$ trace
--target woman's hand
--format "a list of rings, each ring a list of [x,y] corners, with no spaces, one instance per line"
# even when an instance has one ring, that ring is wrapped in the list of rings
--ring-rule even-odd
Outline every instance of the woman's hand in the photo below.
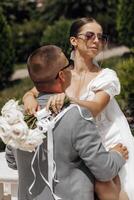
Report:
[[[39,109],[40,111],[40,105],[39,107],[38,103],[36,99],[32,94],[33,93],[28,92],[24,95],[23,100],[25,112],[29,115],[34,115],[36,111],[37,112]]]
[[[48,110],[52,110],[52,112],[56,113],[56,114],[60,112],[60,111],[63,106],[66,96],[66,94],[65,93],[61,93],[50,97],[47,103],[46,108]]]

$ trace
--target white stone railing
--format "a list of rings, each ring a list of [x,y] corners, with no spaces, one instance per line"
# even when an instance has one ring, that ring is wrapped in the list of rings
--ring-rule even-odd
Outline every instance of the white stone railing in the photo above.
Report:
[[[1,152],[0,155],[0,200],[17,200],[18,181],[18,175],[17,170],[10,169],[7,164],[6,161],[5,156],[5,152]]]

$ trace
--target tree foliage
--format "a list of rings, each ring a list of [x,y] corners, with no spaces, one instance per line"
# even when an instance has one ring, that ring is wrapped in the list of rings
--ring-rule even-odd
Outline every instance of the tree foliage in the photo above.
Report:
[[[46,0],[45,3],[46,1],[44,12],[42,12],[42,16],[41,17],[42,19],[47,21],[51,24],[58,20],[62,17],[69,19],[74,19],[82,17],[90,16],[95,18],[95,19],[99,21],[103,28],[105,32],[106,32],[110,35],[112,35],[112,38],[116,37],[116,32],[115,28],[116,24],[115,20],[117,1],[115,0],[98,0],[94,1],[90,0],[61,0]]]
[[[128,45],[130,47],[134,47],[134,19],[133,15],[134,11],[134,0],[119,0],[118,4],[117,17],[117,28],[119,35],[118,33],[120,43]]]
[[[121,87],[120,102],[122,104],[122,108],[126,108],[130,107],[133,108],[133,112],[134,110],[134,105],[132,97],[134,98],[134,86],[133,88],[134,84],[134,58],[132,57],[125,59],[124,60],[119,62],[116,67],[116,70],[119,77],[121,83]]]
[[[47,26],[46,30],[44,31],[43,36],[41,42],[42,45],[50,44],[54,44],[57,45],[63,49],[65,53],[69,55],[69,46],[70,48],[69,39],[69,30],[72,22],[73,21],[69,20],[62,18],[61,20],[57,21],[52,25]]]
[[[4,0],[0,1],[0,6],[3,10],[4,15],[7,17],[7,21],[11,24],[16,23],[24,23],[26,21],[30,20],[34,18],[37,18],[39,15],[40,14],[36,8],[36,1],[31,2],[33,1],[21,0]]]
[[[10,26],[8,25],[6,20],[0,8],[0,86],[3,87],[6,85],[13,71],[14,57],[14,52],[13,43],[12,32]]]
[[[16,61],[19,62],[26,62],[27,58],[32,51],[39,47],[41,40],[41,39],[43,32],[44,28],[45,30],[45,25],[39,21],[35,20],[26,21],[26,22],[22,24],[15,24],[14,27],[14,43],[16,51]]]
[[[44,23],[39,20],[40,18],[41,12],[37,9],[36,5],[36,1],[22,0],[3,0],[0,2],[0,6],[3,10],[4,15],[5,15],[8,22],[11,26],[13,30],[13,34],[15,51],[16,61],[19,62],[25,62],[28,56],[35,48],[39,47],[40,41],[43,31],[45,28]]]

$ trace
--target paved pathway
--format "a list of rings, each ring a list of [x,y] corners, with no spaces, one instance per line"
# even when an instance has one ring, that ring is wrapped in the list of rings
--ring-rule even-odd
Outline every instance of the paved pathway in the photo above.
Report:
[[[130,51],[130,49],[128,47],[124,46],[119,46],[121,47],[112,48],[100,53],[96,58],[98,60],[100,60],[107,59],[112,57],[121,56],[125,53],[131,52]]]
[[[131,50],[127,47],[125,46],[121,46],[119,47],[118,47],[106,50],[106,51],[100,53],[96,58],[98,60],[107,59],[111,57],[120,56],[121,56],[125,53],[131,52],[129,51]],[[12,75],[11,80],[21,79],[27,77],[28,77],[28,73],[27,69],[19,69],[21,70],[16,70],[14,74]]]

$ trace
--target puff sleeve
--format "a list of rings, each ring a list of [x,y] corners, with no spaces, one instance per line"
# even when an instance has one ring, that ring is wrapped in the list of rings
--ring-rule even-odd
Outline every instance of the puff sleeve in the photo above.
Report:
[[[100,75],[101,76],[96,77],[95,79],[90,86],[89,90],[96,92],[96,91],[101,90],[102,90],[109,94],[111,100],[114,96],[115,96],[119,94],[120,92],[120,82],[115,71],[108,68],[104,69],[103,69]]]

